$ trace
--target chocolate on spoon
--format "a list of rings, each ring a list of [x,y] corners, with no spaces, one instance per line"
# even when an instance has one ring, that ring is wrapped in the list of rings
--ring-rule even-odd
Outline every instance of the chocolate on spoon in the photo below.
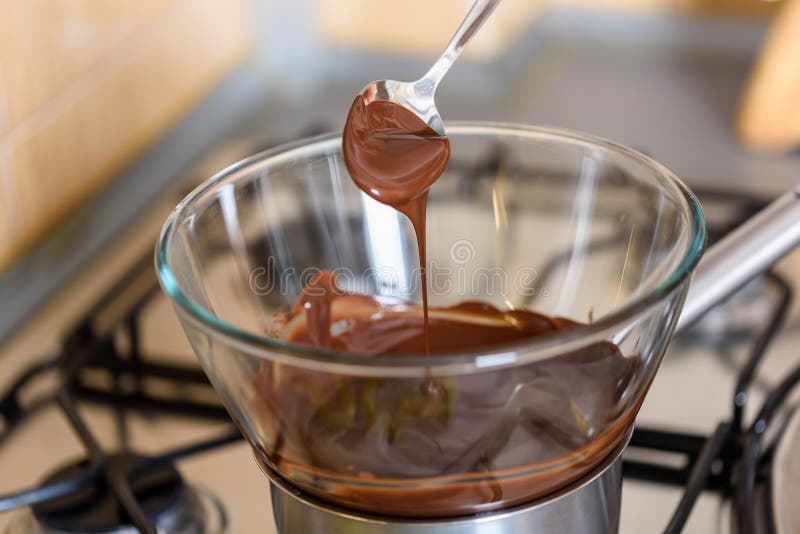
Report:
[[[342,149],[346,166],[353,180],[365,193],[405,214],[411,220],[416,236],[420,265],[426,348],[429,352],[425,225],[428,190],[444,171],[450,154],[449,140],[444,136],[444,127],[434,101],[436,87],[465,47],[501,0],[476,0],[444,52],[427,73],[419,80],[410,83],[387,80],[373,81],[355,99],[348,115],[342,138]]]

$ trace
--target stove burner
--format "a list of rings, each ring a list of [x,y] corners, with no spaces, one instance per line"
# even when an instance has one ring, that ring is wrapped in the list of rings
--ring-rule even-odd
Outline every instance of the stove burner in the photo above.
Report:
[[[106,457],[104,473],[113,481],[115,476],[127,478],[130,491],[147,518],[148,525],[144,528],[132,523],[103,476],[99,474],[92,485],[70,492],[65,496],[34,505],[31,509],[20,513],[11,522],[4,534],[134,534],[140,532],[194,534],[221,534],[228,531],[228,519],[223,506],[217,497],[205,490],[186,484],[173,465],[162,461],[163,457],[153,458],[130,454],[117,454]],[[49,476],[42,486],[47,487],[77,479],[81,474],[90,474],[89,461],[83,460],[66,466]],[[147,470],[135,475],[146,464]],[[207,443],[199,452],[208,448]]]
[[[62,497],[35,505],[32,512],[43,527],[68,532],[116,532],[131,527],[130,520],[119,506],[107,482],[102,476],[98,476],[93,483],[84,488]],[[139,475],[130,477],[129,487],[152,524],[163,524],[167,517],[180,515],[180,504],[185,485],[180,475],[172,464],[150,469]],[[109,473],[123,477],[148,458],[132,454],[116,454],[106,458]],[[44,483],[49,484],[73,479],[87,470],[90,464],[87,459],[63,467],[49,476]]]

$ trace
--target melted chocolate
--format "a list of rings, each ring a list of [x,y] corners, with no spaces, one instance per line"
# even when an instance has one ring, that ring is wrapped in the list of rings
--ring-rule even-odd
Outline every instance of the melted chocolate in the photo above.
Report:
[[[449,139],[440,135],[412,112],[401,106],[388,101],[375,100],[366,105],[363,97],[359,94],[354,101],[349,112],[343,134],[343,153],[346,165],[355,183],[365,192],[377,200],[394,208],[403,213],[411,220],[416,236],[420,265],[425,336],[427,342],[428,314],[425,240],[426,208],[428,190],[443,172],[448,162],[450,151]]]
[[[359,95],[352,104],[343,133],[342,146],[345,162],[353,180],[362,190],[380,202],[399,209],[422,197],[445,169],[449,158],[450,147],[448,138],[441,136],[413,113],[405,108],[391,102],[377,100],[365,105],[363,97]]]
[[[334,374],[272,362],[262,362],[254,383],[252,411],[259,435],[269,437],[256,444],[260,459],[301,489],[338,504],[373,513],[407,516],[451,516],[490,510],[522,503],[554,491],[587,473],[613,450],[628,430],[639,405],[619,413],[620,400],[638,369],[638,357],[624,357],[613,343],[597,342],[561,356],[511,367],[456,376],[363,377]],[[281,330],[284,341],[332,350],[370,355],[397,355],[479,349],[540,336],[575,326],[575,322],[523,310],[503,311],[479,302],[465,302],[448,308],[428,308],[425,263],[425,215],[428,190],[448,164],[450,148],[448,139],[437,134],[413,113],[391,102],[373,101],[367,105],[359,95],[352,105],[343,134],[343,154],[352,179],[365,193],[409,216],[416,234],[422,275],[423,306],[340,291],[331,272],[323,272],[310,282]]]
[[[253,407],[261,434],[273,439],[259,445],[262,460],[307,492],[345,506],[374,513],[413,516],[444,516],[466,514],[514,505],[553,492],[586,473],[613,450],[631,424],[638,405],[620,414],[615,409],[638,368],[638,357],[624,357],[613,343],[599,342],[558,357],[503,369],[453,377],[369,378],[340,375],[264,362],[255,380]],[[282,330],[285,341],[364,355],[422,353],[426,348],[423,310],[406,302],[341,292],[330,273],[323,273],[310,283]],[[484,303],[466,302],[448,308],[430,308],[428,353],[434,358],[443,351],[478,348],[531,338],[575,326],[576,322],[523,310],[502,311]]]

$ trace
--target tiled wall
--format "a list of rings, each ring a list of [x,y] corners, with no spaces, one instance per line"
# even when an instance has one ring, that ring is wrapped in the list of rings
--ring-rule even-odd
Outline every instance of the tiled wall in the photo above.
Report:
[[[250,38],[245,0],[0,0],[0,193],[0,272],[97,191],[205,95],[247,52]]]

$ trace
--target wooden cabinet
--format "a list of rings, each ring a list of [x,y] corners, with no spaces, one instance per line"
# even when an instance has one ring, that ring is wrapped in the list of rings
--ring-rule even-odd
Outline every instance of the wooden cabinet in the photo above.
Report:
[[[250,38],[246,0],[26,0],[0,0],[0,121],[0,271],[100,189],[194,105],[247,53]]]

